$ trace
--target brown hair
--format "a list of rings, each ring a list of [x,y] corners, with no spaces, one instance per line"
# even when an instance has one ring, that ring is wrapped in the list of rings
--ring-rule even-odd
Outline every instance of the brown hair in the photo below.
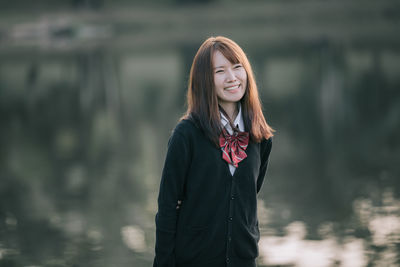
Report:
[[[187,109],[186,114],[180,119],[191,119],[198,127],[202,129],[206,136],[218,146],[218,138],[222,130],[218,102],[218,98],[214,88],[213,57],[215,51],[219,51],[233,64],[242,64],[247,74],[247,84],[245,93],[241,100],[243,118],[246,131],[250,133],[251,140],[258,143],[264,138],[269,139],[273,134],[273,129],[267,124],[262,112],[262,108],[253,72],[249,62],[243,50],[233,41],[225,37],[219,36],[208,38],[200,47],[195,56],[191,67],[187,95]]]

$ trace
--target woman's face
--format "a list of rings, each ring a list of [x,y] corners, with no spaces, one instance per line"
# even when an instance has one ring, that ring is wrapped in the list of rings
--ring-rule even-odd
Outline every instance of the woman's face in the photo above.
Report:
[[[245,92],[247,83],[247,74],[242,64],[232,64],[220,51],[216,51],[213,57],[214,85],[218,98],[219,104],[223,107],[227,105],[233,104],[239,101],[243,96]]]

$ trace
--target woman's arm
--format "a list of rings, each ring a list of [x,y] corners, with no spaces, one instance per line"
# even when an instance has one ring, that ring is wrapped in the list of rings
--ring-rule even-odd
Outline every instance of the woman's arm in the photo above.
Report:
[[[185,179],[190,162],[190,158],[189,145],[184,136],[179,131],[175,130],[168,142],[168,149],[162,174],[158,199],[158,212],[155,219],[156,225],[156,238],[154,266],[161,267],[175,267],[175,256],[174,252],[175,248],[175,236],[178,213],[179,209],[177,208],[178,200],[181,200],[183,195]]]
[[[257,181],[257,193],[259,192],[262,186],[265,176],[266,172],[268,167],[269,157],[272,147],[272,137],[269,138],[269,139],[262,141],[260,150],[261,162],[259,175]]]

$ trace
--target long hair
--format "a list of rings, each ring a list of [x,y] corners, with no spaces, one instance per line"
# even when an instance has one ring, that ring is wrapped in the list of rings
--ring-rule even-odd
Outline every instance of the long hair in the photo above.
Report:
[[[189,119],[195,122],[198,127],[202,129],[206,136],[218,146],[218,139],[222,130],[222,126],[220,120],[220,110],[218,104],[218,98],[214,87],[213,56],[216,51],[220,52],[233,64],[242,64],[247,74],[247,83],[245,93],[241,100],[242,111],[245,128],[245,130],[249,132],[251,140],[258,143],[264,138],[267,139],[273,136],[273,130],[267,123],[264,117],[256,83],[252,69],[247,57],[241,48],[233,41],[225,37],[219,36],[208,38],[200,47],[195,56],[190,71],[187,95],[187,109],[186,114],[180,119]]]

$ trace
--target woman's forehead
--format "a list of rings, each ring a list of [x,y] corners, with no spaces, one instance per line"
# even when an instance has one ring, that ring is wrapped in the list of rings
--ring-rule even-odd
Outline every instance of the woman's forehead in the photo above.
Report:
[[[214,53],[213,58],[213,62],[214,64],[217,60],[218,61],[221,63],[226,62],[224,63],[228,63],[225,61],[231,62],[229,63],[235,64],[240,63],[240,61],[236,54],[233,51],[225,49],[217,49]]]

